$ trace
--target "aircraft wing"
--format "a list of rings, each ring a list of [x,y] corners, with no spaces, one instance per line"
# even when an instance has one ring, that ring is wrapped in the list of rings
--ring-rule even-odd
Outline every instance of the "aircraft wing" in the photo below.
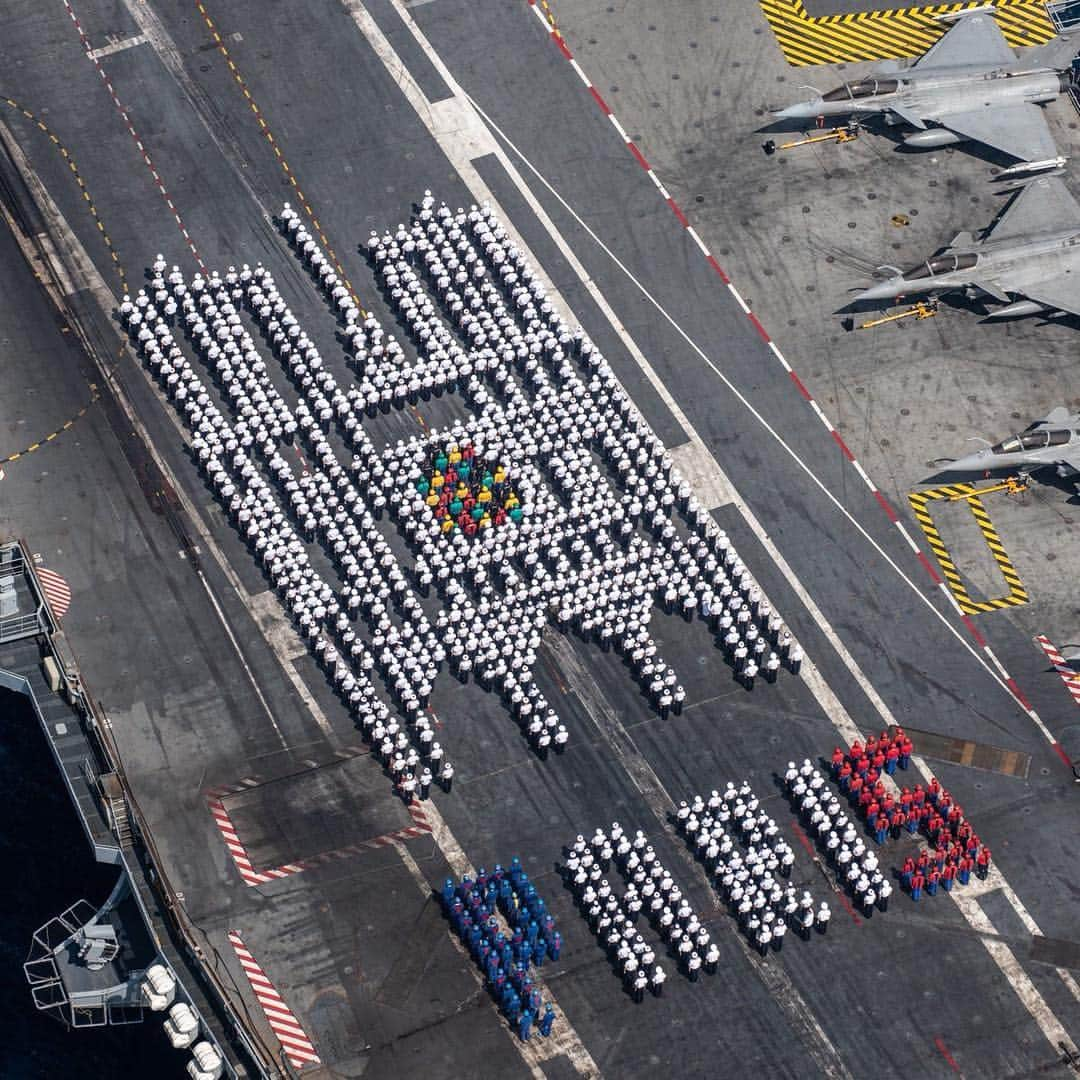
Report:
[[[1042,109],[1034,104],[1023,103],[1009,106],[987,106],[970,111],[947,114],[936,117],[939,122],[958,134],[1003,152],[1024,162],[1042,162],[1057,158],[1058,152]]]
[[[937,68],[983,65],[988,69],[1015,64],[1016,58],[991,15],[985,11],[964,16],[925,54],[914,65],[920,72]]]
[[[1062,275],[1033,285],[1025,286],[1020,291],[1028,298],[1045,304],[1052,309],[1064,311],[1074,315],[1080,315],[1080,275],[1076,278]]]
[[[1012,69],[1015,71],[1027,71],[1045,68],[1059,70],[1068,69],[1080,48],[1080,32],[1073,30],[1042,46],[1027,47],[1022,50],[1019,63]]]
[[[1069,470],[1073,473],[1080,473],[1080,452],[1073,452],[1070,454],[1064,455],[1055,461],[1060,474],[1062,470]]]
[[[983,239],[991,238],[996,240],[1027,236],[1033,233],[1064,230],[1074,225],[1080,226],[1080,206],[1069,191],[1061,176],[1044,176],[1033,180],[1024,186]]]

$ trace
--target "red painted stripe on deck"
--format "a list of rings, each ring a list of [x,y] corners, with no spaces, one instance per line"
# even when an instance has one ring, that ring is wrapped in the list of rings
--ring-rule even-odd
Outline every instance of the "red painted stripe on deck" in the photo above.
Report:
[[[838,432],[834,429],[831,434],[845,456],[850,462],[855,460],[854,456]]]
[[[764,342],[767,343],[771,340],[767,332],[756,315],[752,311],[748,313],[748,318],[757,331]]]
[[[940,584],[941,580],[938,574],[925,555],[921,550],[918,554],[918,559],[931,577],[935,584]]]
[[[793,830],[810,857],[812,858],[816,857],[816,853],[814,845],[801,827],[797,824],[792,824]]]
[[[961,619],[977,643],[981,647],[985,648],[987,644],[986,640],[968,615],[963,615]]]
[[[730,284],[730,279],[712,254],[706,255],[706,260],[709,264],[717,273],[725,284]]]
[[[1025,709],[1031,710],[1031,706],[1020,689],[1014,678],[1010,677],[1005,680],[1007,685],[1018,701],[1022,704]]]
[[[861,925],[863,921],[850,902],[846,894],[842,891],[838,894],[841,903],[845,910],[852,918],[856,925]]]
[[[886,498],[882,495],[880,491],[875,490],[874,493],[876,499],[890,520],[894,524],[899,520],[898,516],[889,503]]]
[[[626,144],[642,168],[647,171],[651,171],[651,168],[644,156],[633,141],[628,141]]]
[[[947,1063],[955,1072],[959,1073],[960,1069],[957,1063],[949,1051],[941,1036],[936,1036],[934,1040],[934,1044]]]
[[[804,398],[808,402],[813,400],[812,396],[801,380],[795,372],[791,370],[790,377],[795,384],[797,388]]]
[[[595,87],[590,85],[588,89],[589,91],[605,114],[609,116],[612,114],[612,111]]]

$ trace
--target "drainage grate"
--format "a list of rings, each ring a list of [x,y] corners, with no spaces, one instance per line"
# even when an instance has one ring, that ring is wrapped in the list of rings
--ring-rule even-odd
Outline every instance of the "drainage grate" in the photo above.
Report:
[[[1031,759],[1030,755],[1019,751],[1015,751],[918,730],[905,726],[905,730],[914,743],[915,751],[919,755],[963,766],[1027,779]]]

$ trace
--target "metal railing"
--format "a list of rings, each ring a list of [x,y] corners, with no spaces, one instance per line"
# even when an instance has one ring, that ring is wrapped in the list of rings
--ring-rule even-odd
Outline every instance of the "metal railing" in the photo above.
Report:
[[[128,809],[130,825],[137,854],[140,846],[150,867],[149,883],[161,902],[161,910],[191,957],[195,960],[231,1024],[235,1035],[264,1076],[291,1076],[295,1073],[260,1037],[256,1021],[249,1014],[243,1016],[235,1003],[237,998],[244,1014],[248,1009],[237,987],[229,988],[215,968],[221,959],[216,950],[202,934],[205,946],[196,939],[196,931],[201,933],[192,921],[168,876],[149,827],[127,779],[123,764],[108,723],[97,702],[87,693],[84,699],[106,761],[120,783]],[[150,918],[138,889],[133,889],[133,896],[149,923]],[[138,868],[129,865],[132,852],[122,853],[123,861],[132,877]],[[214,953],[213,963],[207,953],[207,949]]]
[[[20,540],[14,540],[0,547],[0,577],[15,577],[24,578],[34,604],[34,613],[14,615],[0,621],[0,644],[22,639],[37,633],[46,633],[55,631],[57,625],[49,608],[45,594],[37,578],[33,565],[25,557],[26,544]]]
[[[1045,5],[1047,15],[1056,30],[1059,34],[1075,27],[1080,23],[1080,0],[1058,0]]]
[[[120,753],[102,709],[84,685],[76,660],[72,658],[75,671],[62,671],[71,704],[85,716],[85,729],[93,753],[100,756],[100,770],[83,761],[83,776],[109,770],[116,775],[128,813],[128,826],[131,836],[127,850],[119,855],[132,884],[132,894],[148,926],[153,927],[154,921],[136,884],[136,874],[146,882],[160,903],[161,915],[205,980],[215,1007],[226,1017],[232,1034],[264,1077],[296,1075],[283,1056],[278,1054],[262,1040],[257,1020],[249,1014],[246,1001],[235,983],[230,987],[217,969],[220,965],[231,982],[231,973],[205,935],[191,920],[167,874],[150,829],[128,781]],[[0,573],[24,575],[38,604],[35,615],[13,617],[4,623],[27,619],[32,625],[30,632],[50,637],[57,629],[31,564],[23,554],[28,545],[17,539],[2,549],[12,553],[7,563],[0,564]],[[57,759],[61,774],[76,807],[80,804],[62,763]],[[53,981],[46,977],[38,983],[43,1001],[55,1005],[46,989]],[[19,691],[34,696],[26,679],[19,676]],[[99,801],[103,797],[101,791],[91,787]],[[85,816],[79,814],[85,828]]]
[[[20,546],[6,548],[0,555],[0,577],[11,575],[15,576],[24,574],[26,563]]]
[[[22,639],[43,631],[38,613],[32,614],[22,614],[9,617],[0,621],[0,645]]]

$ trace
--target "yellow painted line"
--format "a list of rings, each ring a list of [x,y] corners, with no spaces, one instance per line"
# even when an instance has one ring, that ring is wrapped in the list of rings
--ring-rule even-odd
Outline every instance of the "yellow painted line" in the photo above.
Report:
[[[978,488],[969,484],[951,484],[923,491],[909,493],[908,498],[917,522],[941,570],[947,585],[964,614],[972,615],[1027,604],[1029,596],[1005,549],[988,513],[977,494]],[[982,601],[972,599],[931,515],[927,503],[937,500],[963,501],[969,507],[982,536],[1009,590],[1005,596]]]
[[[36,451],[46,444],[55,440],[65,431],[71,428],[76,421],[87,413],[92,405],[98,400],[97,386],[90,383],[91,397],[87,404],[80,409],[75,415],[66,421],[56,430],[48,434],[38,441],[31,444],[25,449],[19,452],[8,455],[0,460],[4,464],[15,462],[21,458]]]
[[[196,7],[213,37],[216,45],[226,62],[249,107],[265,137],[272,147],[281,167],[301,200],[304,210],[315,228],[326,254],[336,268],[339,276],[363,315],[367,314],[329,241],[322,229],[318,226],[316,218],[299,188],[296,178],[268,126],[258,105],[238,68],[234,62],[227,47],[205,5],[201,0],[196,0]]]
[[[554,13],[549,3],[545,0],[537,0],[539,6],[544,13],[546,20],[550,26],[553,34],[559,38],[563,37],[558,29]]]
[[[760,7],[789,66],[801,66],[920,56],[949,30],[953,23],[940,21],[937,16],[962,12],[982,5],[982,0],[955,3],[811,17],[807,12],[803,0],[759,0]],[[1010,47],[1044,44],[1057,36],[1041,0],[996,0],[992,14]]]
[[[117,255],[112,241],[105,229],[96,207],[91,198],[74,159],[55,133],[49,128],[47,124],[26,107],[10,97],[4,97],[0,99],[7,105],[34,123],[41,131],[45,133],[66,161],[82,194],[87,207],[95,222],[100,235],[109,251],[123,290],[127,292],[127,278],[123,267]]]

